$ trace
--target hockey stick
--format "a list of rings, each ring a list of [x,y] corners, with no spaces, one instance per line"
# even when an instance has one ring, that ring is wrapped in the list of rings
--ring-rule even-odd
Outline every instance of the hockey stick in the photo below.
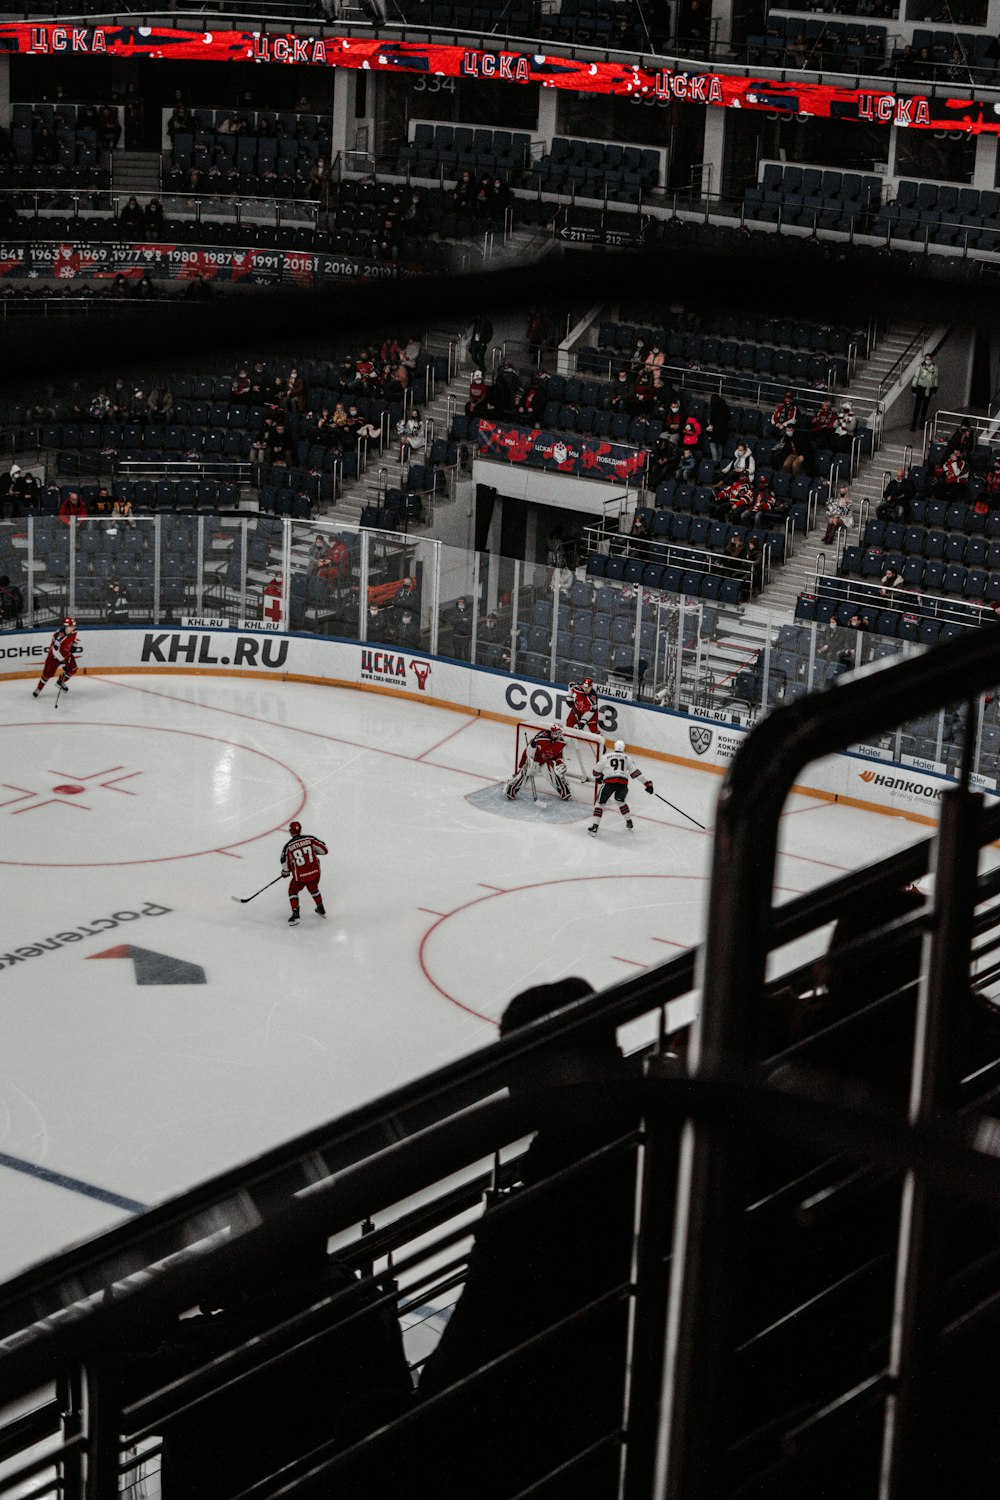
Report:
[[[58,676],[55,680],[56,693],[55,702],[55,708],[57,709],[62,696],[62,691]]]
[[[240,904],[245,904],[254,899],[275,884],[286,877],[280,875],[247,898],[243,898],[231,897],[231,900]]]
[[[669,806],[676,812],[690,821],[705,832],[706,827],[660,794],[653,792],[657,799]]]

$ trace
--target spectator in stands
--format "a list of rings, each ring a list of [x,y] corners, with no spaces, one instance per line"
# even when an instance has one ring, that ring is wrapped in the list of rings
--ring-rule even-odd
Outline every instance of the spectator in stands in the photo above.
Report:
[[[481,369],[475,369],[470,379],[469,390],[469,397],[465,407],[466,416],[472,417],[480,414],[487,394],[487,385]]]
[[[109,103],[102,106],[99,111],[97,133],[99,147],[105,150],[112,150],[117,146],[122,134],[122,127],[117,106]]]
[[[857,428],[857,420],[850,400],[844,400],[836,415],[833,430],[832,445],[835,450],[841,452],[850,452]]]
[[[172,421],[174,402],[173,392],[166,384],[158,382],[152,388],[147,399],[147,408],[149,416],[152,421],[165,423]]]
[[[627,1322],[625,1305],[612,1302],[576,1320],[573,1314],[621,1285],[629,1277],[634,1173],[632,1154],[601,1150],[635,1128],[615,1084],[630,1074],[610,1032],[550,1051],[511,1072],[512,1109],[544,1110],[538,1136],[517,1165],[522,1186],[489,1203],[477,1226],[464,1289],[439,1344],[424,1364],[418,1396],[431,1397],[561,1320],[570,1322],[531,1351],[530,1366],[516,1356],[486,1376],[460,1408],[446,1402],[419,1430],[419,1447],[434,1446],[440,1494],[490,1500],[519,1493],[620,1422]],[[500,1022],[501,1038],[593,992],[585,981],[572,978],[526,991],[512,1000]],[[569,1494],[594,1495],[612,1491],[618,1455],[614,1452],[575,1469]],[[590,1157],[590,1165],[559,1182],[531,1191],[565,1167]]]
[[[823,540],[824,546],[832,543],[838,529],[846,529],[854,526],[853,501],[849,487],[841,484],[831,495],[826,504],[827,525]]]
[[[903,587],[903,575],[892,566],[888,565],[880,578],[880,593],[884,596],[888,596],[891,591]]]
[[[663,373],[665,362],[665,354],[659,343],[654,340],[643,362],[643,368],[650,374],[653,387],[658,391],[663,383]]]
[[[685,420],[681,434],[678,473],[683,480],[689,480],[696,472],[701,454],[702,429],[701,424],[695,416],[688,416]]]
[[[294,452],[291,436],[286,428],[283,415],[279,415],[267,431],[265,442],[265,460],[276,466],[290,466],[293,460]]]
[[[191,115],[184,104],[176,104],[167,122],[166,131],[172,142],[178,133],[188,133],[193,132],[193,123]]]
[[[778,444],[772,454],[772,467],[783,469],[795,476],[802,472],[811,477],[815,474],[816,454],[811,440],[807,433],[799,430],[793,425],[788,425],[785,430],[784,440]]]
[[[53,132],[47,126],[43,125],[33,134],[32,155],[35,163],[45,166],[54,166],[58,159],[58,142]]]
[[[137,524],[133,514],[133,508],[132,501],[125,497],[117,497],[112,506],[111,513],[113,521],[122,523],[134,530]]]
[[[835,425],[837,416],[829,399],[824,399],[813,416],[810,423],[810,430],[814,440],[820,447],[832,446],[831,440]]]
[[[414,189],[409,204],[404,210],[402,218],[403,227],[406,233],[418,237],[424,234],[429,230],[431,223],[431,215],[430,210],[422,194],[418,189]]]
[[[88,514],[88,508],[78,492],[74,490],[70,490],[67,495],[60,503],[58,514],[59,521],[69,527],[72,518],[85,518]]]
[[[973,80],[968,58],[962,46],[956,45],[953,49],[945,73],[946,78],[951,82],[967,84],[971,84]]]
[[[476,218],[482,220],[489,219],[492,215],[493,180],[489,173],[484,173],[476,181],[474,185],[473,202],[473,210]]]
[[[801,70],[809,65],[810,57],[808,45],[803,33],[799,32],[786,50],[785,57],[785,67]]]
[[[285,378],[278,383],[277,398],[277,403],[287,411],[293,411],[303,414],[306,408],[305,383],[297,369],[293,368]]]
[[[636,548],[635,543],[642,543],[651,539],[650,529],[644,515],[637,509],[633,517],[630,532],[630,537],[633,543],[630,547],[630,551],[635,555],[641,555],[645,549],[640,546]]]
[[[461,173],[452,192],[452,199],[453,211],[461,217],[471,215],[476,197],[476,184],[469,169],[465,169]]]
[[[363,395],[371,394],[376,372],[374,363],[369,349],[362,349],[354,364],[354,373],[348,384],[348,389]]]
[[[0,515],[16,515],[20,513],[20,508],[18,504],[18,493],[15,487],[15,483],[23,473],[19,465],[12,462],[8,472],[0,474]]]
[[[678,439],[665,428],[657,435],[650,456],[649,487],[653,489],[675,475],[680,459],[680,449]]]
[[[320,442],[342,450],[348,439],[348,413],[342,401],[337,401],[325,424],[321,426]]]
[[[780,438],[791,424],[797,423],[798,411],[793,393],[790,389],[785,391],[784,395],[772,413],[771,422],[772,431]]]
[[[622,368],[611,384],[608,402],[610,410],[615,413],[625,413],[632,414],[635,393],[632,372],[626,368]]]
[[[731,418],[730,407],[720,392],[713,392],[709,398],[708,418],[705,430],[710,445],[712,456],[716,463],[720,463],[728,441]]]
[[[143,212],[135,196],[128,197],[128,199],[119,216],[119,227],[123,235],[133,238],[141,236],[143,229]]]
[[[985,475],[985,490],[991,509],[1000,506],[1000,451],[994,455],[993,461]]]
[[[353,438],[365,438],[371,441],[381,440],[381,430],[379,426],[364,417],[355,403],[350,403],[348,410],[347,426]]]
[[[307,192],[309,198],[319,202],[321,206],[325,205],[328,199],[331,180],[331,170],[329,164],[324,156],[320,156],[313,163],[309,171]]]
[[[902,467],[896,471],[895,478],[888,482],[881,501],[876,509],[876,515],[879,520],[902,522],[909,525],[911,514],[911,507],[915,494],[915,486]]]
[[[508,209],[512,202],[512,194],[508,183],[500,177],[493,177],[490,200],[490,218],[496,224],[502,224]]]
[[[408,462],[414,454],[418,455],[424,449],[424,427],[418,408],[412,408],[408,416],[398,421],[396,429],[400,439],[400,463]]]
[[[105,608],[106,608],[106,622],[116,624],[128,623],[129,617],[129,607],[126,593],[121,583],[117,578],[113,577],[108,583]]]
[[[650,351],[646,341],[642,336],[638,336],[631,352],[628,366],[634,375],[642,368]],[[627,375],[628,371],[622,372]]]
[[[933,487],[934,492],[938,497],[952,499],[959,498],[966,492],[969,473],[969,466],[964,456],[957,449],[949,452],[940,468],[935,470],[936,481]]]
[[[3,573],[0,577],[0,627],[8,629],[21,629],[23,624],[23,595],[19,586],[11,582],[9,575]]]
[[[756,466],[754,456],[749,446],[745,440],[739,439],[736,444],[733,454],[728,463],[723,466],[720,472],[720,478],[717,488],[723,487],[727,482],[731,482],[735,479],[746,479],[752,482],[755,475]]]
[[[931,354],[927,352],[911,382],[911,389],[914,399],[910,430],[916,431],[923,426],[927,418],[931,402],[937,393],[939,372]]]
[[[971,458],[977,444],[977,435],[968,417],[964,417],[947,440],[947,452],[959,451],[967,460]]]
[[[158,199],[153,198],[145,205],[143,212],[142,231],[148,239],[156,241],[162,239],[164,218],[162,207]]]
[[[469,356],[474,366],[485,370],[487,361],[486,356],[493,337],[493,324],[488,315],[479,315],[473,323],[469,336],[468,349]]]
[[[409,650],[418,648],[421,643],[419,622],[411,609],[407,607],[402,610],[396,629],[396,642],[401,648]]]
[[[755,495],[754,486],[746,476],[740,476],[718,491],[715,504],[709,508],[716,519],[727,519],[732,523],[738,525],[749,525],[752,517]],[[726,510],[722,511],[725,504]]]
[[[208,300],[212,294],[211,286],[202,274],[198,271],[188,282],[183,295],[187,298],[193,300]]]

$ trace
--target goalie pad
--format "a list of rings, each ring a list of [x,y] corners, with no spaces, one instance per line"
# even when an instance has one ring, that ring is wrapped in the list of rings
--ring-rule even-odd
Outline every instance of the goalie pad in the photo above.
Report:
[[[508,800],[515,800],[526,778],[527,771],[527,767],[523,766],[521,770],[507,781],[505,785],[505,795]]]

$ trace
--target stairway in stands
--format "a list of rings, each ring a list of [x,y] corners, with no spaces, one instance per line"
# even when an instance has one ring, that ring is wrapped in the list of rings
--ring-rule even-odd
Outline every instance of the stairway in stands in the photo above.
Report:
[[[838,554],[837,541],[824,548],[825,512],[822,504],[817,508],[816,525],[808,536],[796,535],[794,551],[750,605],[734,608],[719,607],[715,645],[708,661],[715,699],[724,698],[727,685],[743,667],[752,664],[770,632],[775,635],[777,623],[792,618],[799,593],[814,591],[818,573],[836,574]],[[872,516],[884,488],[884,475],[904,465],[910,434],[893,425],[887,438],[873,455],[862,458],[851,485],[855,519],[854,527],[838,539],[840,546],[857,543],[864,521]],[[845,395],[851,399],[860,425],[868,425],[878,398],[879,385],[921,329],[920,322],[901,323],[882,335],[874,352],[858,366]],[[914,366],[919,358],[919,349],[914,354]]]
[[[112,192],[124,200],[133,195],[143,200],[152,197],[159,198],[161,191],[161,153],[157,151],[117,150],[110,154]]]
[[[313,514],[318,519],[359,524],[364,507],[378,503],[380,471],[384,471],[384,488],[403,488],[407,468],[399,461],[399,441],[393,428],[386,449],[380,454],[374,449],[370,450],[367,470],[355,479],[346,480],[336,506],[320,506]],[[457,370],[450,384],[439,383],[431,400],[425,404],[415,392],[414,400],[424,419],[429,439],[420,461],[429,456],[430,438],[448,437],[448,397],[453,394],[463,407],[468,394],[468,371],[464,367]],[[461,354],[464,348],[464,329],[441,327],[427,330],[423,348],[435,355],[447,355],[450,344]],[[420,531],[433,531],[433,506],[448,502],[451,494],[447,489],[444,494],[425,500],[425,515],[429,521]]]

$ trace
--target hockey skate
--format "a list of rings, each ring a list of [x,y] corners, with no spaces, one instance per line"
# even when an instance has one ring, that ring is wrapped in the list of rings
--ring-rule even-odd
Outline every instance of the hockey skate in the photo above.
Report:
[[[325,908],[322,903],[318,903],[315,907],[316,914],[322,917],[326,916]]]
[[[40,695],[41,687],[34,689],[32,694],[33,698],[36,698]]]
[[[288,925],[298,925],[300,918],[300,913],[298,910],[294,910],[291,914],[288,920]]]
[[[625,825],[627,830],[632,830],[634,825],[632,819],[626,819]]]
[[[58,688],[63,692],[68,692],[69,688],[68,683],[64,679],[60,678],[56,680]]]
[[[597,836],[599,826],[596,822],[588,826],[587,832],[592,836]]]

